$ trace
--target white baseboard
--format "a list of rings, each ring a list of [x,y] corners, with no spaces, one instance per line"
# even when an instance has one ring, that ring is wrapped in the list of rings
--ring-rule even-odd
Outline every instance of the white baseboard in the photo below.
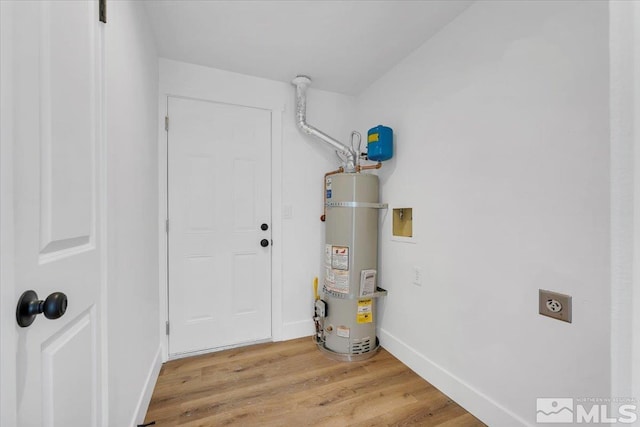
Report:
[[[282,329],[282,333],[278,340],[279,341],[284,341],[304,337],[311,337],[314,333],[314,326],[313,322],[310,318],[309,320],[298,321],[296,322],[284,323]]]
[[[530,426],[531,424],[502,406],[451,373],[447,371],[399,339],[383,329],[379,329],[379,338],[382,346],[393,355],[424,379],[437,388],[487,425],[497,427]]]
[[[138,401],[134,414],[134,418],[131,423],[132,427],[135,427],[140,424],[143,424],[148,408],[162,364],[162,347],[159,346],[153,360],[141,395]]]

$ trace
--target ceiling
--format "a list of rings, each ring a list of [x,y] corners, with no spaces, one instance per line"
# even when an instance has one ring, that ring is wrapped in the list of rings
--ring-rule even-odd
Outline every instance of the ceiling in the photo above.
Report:
[[[167,58],[270,79],[287,82],[300,73],[311,77],[315,88],[353,95],[358,94],[451,21],[471,4],[471,0],[324,1],[263,0],[259,1],[148,1],[144,2],[154,31],[160,56]]]

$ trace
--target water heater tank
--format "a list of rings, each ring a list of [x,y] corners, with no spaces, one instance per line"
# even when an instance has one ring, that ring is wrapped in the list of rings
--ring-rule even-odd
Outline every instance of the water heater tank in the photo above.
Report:
[[[377,176],[363,173],[341,173],[326,177],[325,186],[327,198],[325,262],[323,298],[327,306],[324,322],[324,348],[331,352],[346,355],[364,355],[377,349],[377,341],[375,333],[377,282],[378,210],[383,206],[379,204],[379,184]]]

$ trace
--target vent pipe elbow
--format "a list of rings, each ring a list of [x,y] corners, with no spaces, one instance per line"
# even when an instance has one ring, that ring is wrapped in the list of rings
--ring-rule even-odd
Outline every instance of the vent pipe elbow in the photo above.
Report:
[[[358,156],[356,152],[351,148],[343,144],[334,138],[319,130],[306,122],[306,92],[311,83],[310,77],[300,75],[293,79],[292,83],[296,88],[296,123],[302,132],[315,137],[326,143],[336,150],[340,154],[345,158],[344,168],[345,172],[356,172]]]
[[[292,83],[296,88],[296,124],[305,134],[311,134],[311,126],[306,123],[306,92],[311,83],[311,79],[309,77],[300,75],[293,79]]]

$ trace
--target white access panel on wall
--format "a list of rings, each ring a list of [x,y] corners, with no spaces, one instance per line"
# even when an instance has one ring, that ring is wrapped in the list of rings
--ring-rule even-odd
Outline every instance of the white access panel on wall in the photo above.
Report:
[[[18,297],[25,291],[33,290],[42,301],[53,292],[63,292],[69,298],[66,313],[59,319],[48,319],[39,314],[30,326],[17,327],[15,317],[12,322],[3,322],[2,329],[10,328],[17,336],[15,358],[2,363],[11,363],[14,375],[11,381],[17,407],[3,414],[3,420],[15,418],[17,427],[83,427],[98,426],[102,421],[102,363],[100,298],[105,266],[101,208],[104,201],[104,187],[102,151],[103,103],[102,25],[98,20],[98,1],[69,2],[39,1],[35,2],[7,2],[2,5],[2,13],[10,13],[11,27],[2,28],[2,47],[11,49],[13,68],[10,96],[14,139],[10,141],[13,151],[13,192],[3,202],[13,203],[14,269],[15,301],[3,301],[3,309],[15,314]]]
[[[168,97],[168,211],[169,225],[168,248],[169,355],[175,356],[269,339],[271,334],[271,111],[185,98]]]

